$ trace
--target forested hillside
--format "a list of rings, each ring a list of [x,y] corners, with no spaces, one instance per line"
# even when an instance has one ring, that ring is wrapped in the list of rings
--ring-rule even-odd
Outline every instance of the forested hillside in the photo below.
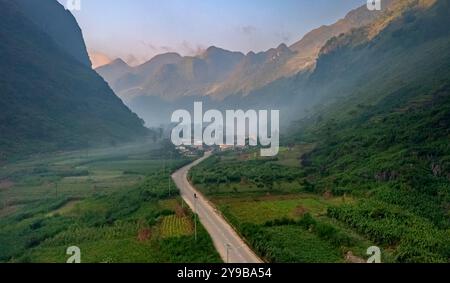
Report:
[[[192,171],[191,179],[202,192],[208,195],[261,256],[272,262],[352,262],[367,258],[366,249],[373,244],[381,248],[383,262],[450,262],[450,51],[450,7],[448,1],[424,1],[398,0],[389,12],[371,24],[331,39],[322,49],[314,71],[273,85],[262,94],[274,98],[273,90],[289,90],[292,108],[306,117],[294,122],[281,139],[283,145],[278,156],[270,159],[259,158],[252,150],[222,153]],[[316,107],[310,108],[300,102],[316,101]]]
[[[396,255],[399,261],[417,262],[426,261],[447,261],[450,256],[449,230],[450,226],[450,89],[450,11],[448,1],[439,1],[429,9],[418,6],[406,10],[386,27],[377,37],[370,39],[369,35],[377,26],[373,25],[332,40],[323,48],[314,80],[331,82],[332,88],[352,94],[326,107],[311,118],[299,122],[296,126],[301,128],[297,140],[318,142],[315,150],[302,156],[302,162],[308,173],[307,181],[311,190],[318,193],[331,193],[335,195],[353,195],[366,199],[358,204],[329,209],[329,216],[345,223],[378,243],[397,247]],[[351,76],[353,83],[348,83]]]
[[[143,127],[143,122],[124,105],[115,95],[102,78],[67,50],[53,39],[58,33],[48,33],[26,15],[22,5],[28,5],[26,1],[19,2],[0,0],[0,87],[0,161],[12,156],[38,152],[88,147],[100,144],[113,145],[117,143],[135,140],[146,135],[148,130]],[[67,34],[80,32],[77,25],[74,31],[69,28],[63,32]],[[63,6],[54,1],[55,8],[64,10]],[[34,10],[26,13],[42,13],[42,11]],[[84,42],[79,42],[79,46],[84,46]]]

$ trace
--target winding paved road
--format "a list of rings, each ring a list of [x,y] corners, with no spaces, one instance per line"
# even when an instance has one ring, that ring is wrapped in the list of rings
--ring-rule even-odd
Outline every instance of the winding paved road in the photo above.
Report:
[[[216,210],[203,195],[194,188],[189,182],[187,176],[189,170],[203,161],[211,155],[208,151],[205,156],[182,168],[173,174],[172,173],[172,178],[179,189],[182,197],[192,210],[198,214],[199,219],[210,235],[216,248],[224,262],[233,263],[262,263],[261,259],[253,252],[228,223]]]

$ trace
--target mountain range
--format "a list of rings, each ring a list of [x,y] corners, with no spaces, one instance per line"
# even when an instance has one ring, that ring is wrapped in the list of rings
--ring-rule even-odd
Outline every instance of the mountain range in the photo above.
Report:
[[[187,101],[199,100],[214,101],[213,105],[230,98],[239,97],[231,104],[240,104],[238,100],[262,89],[277,81],[293,77],[300,73],[309,73],[315,70],[316,61],[323,46],[332,38],[349,32],[353,29],[368,25],[386,13],[393,5],[394,1],[384,1],[383,11],[369,11],[365,5],[356,9],[347,14],[344,18],[329,26],[323,26],[314,30],[307,34],[299,41],[290,46],[283,44],[264,52],[243,54],[239,52],[233,52],[212,46],[198,56],[183,57],[175,53],[162,54],[137,67],[130,67],[123,60],[118,59],[107,65],[95,69],[105,79],[120,98],[150,124],[167,122],[169,113],[173,110],[173,105],[182,105]],[[166,112],[161,120],[161,111]]]
[[[134,139],[148,134],[140,117],[150,126],[169,123],[171,112],[179,108],[190,109],[195,101],[202,100],[205,107],[223,109],[237,108],[248,109],[280,108],[283,125],[317,116],[319,112],[324,117],[333,111],[318,111],[338,102],[346,101],[342,112],[362,111],[360,107],[369,107],[396,90],[421,79],[425,82],[437,77],[446,63],[445,53],[437,50],[448,50],[446,39],[448,15],[443,7],[432,26],[429,14],[436,13],[436,7],[445,6],[446,0],[412,0],[384,1],[383,10],[378,12],[370,11],[364,6],[352,11],[343,19],[330,26],[323,26],[307,34],[298,42],[290,46],[283,44],[264,52],[243,54],[211,46],[198,56],[184,57],[174,53],[162,54],[139,66],[131,67],[120,58],[94,71],[90,69],[90,63],[80,29],[72,15],[54,0],[33,1],[29,0],[8,1],[1,0],[1,57],[0,68],[5,75],[0,79],[2,93],[0,121],[1,128],[0,147],[2,155],[65,148],[75,148],[93,144],[113,144]],[[46,13],[52,13],[53,17],[45,17]],[[140,116],[132,113],[125,104]],[[115,96],[110,86],[122,100]]]

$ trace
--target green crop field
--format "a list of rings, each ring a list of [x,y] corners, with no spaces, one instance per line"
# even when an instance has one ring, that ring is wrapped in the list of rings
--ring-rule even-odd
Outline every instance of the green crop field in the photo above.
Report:
[[[343,262],[343,260],[338,249],[334,247],[314,234],[298,226],[292,225],[283,225],[285,226],[267,227],[261,229],[261,237],[255,245],[262,255],[272,262],[279,263],[287,262],[286,263],[298,262],[307,263],[320,263]]]
[[[327,199],[320,196],[309,194],[291,194],[293,195],[272,196],[250,197],[236,197],[232,198],[222,197],[213,198],[214,202],[222,211],[226,211],[243,222],[261,224],[269,221],[283,218],[287,218],[297,220],[306,213],[310,213],[314,216],[319,216],[327,214],[327,208],[331,205],[337,205],[343,203],[351,203],[354,201],[350,198],[338,197]]]
[[[193,223],[191,219],[186,216],[182,217],[175,215],[171,215],[163,218],[161,225],[161,237],[166,238],[185,236],[192,235],[194,230],[193,227]]]
[[[178,190],[169,178],[170,172],[191,161],[171,152],[173,148],[163,144],[150,144],[111,150],[97,150],[41,156],[19,161],[2,166],[1,174],[0,205],[0,262],[49,262],[64,263],[69,257],[65,250],[72,245],[81,248],[81,262],[220,262],[220,258],[216,252],[207,232],[199,225],[198,242],[194,241],[192,230],[192,212],[186,208],[181,208],[181,200],[178,195]],[[172,187],[169,192],[169,179]]]
[[[416,213],[409,212],[397,204],[388,204],[384,199],[388,196],[375,189],[372,195],[365,195],[358,192],[338,190],[332,184],[324,183],[319,189],[310,174],[306,174],[308,167],[283,165],[283,153],[277,160],[260,158],[256,161],[252,158],[253,152],[231,152],[219,153],[192,169],[190,176],[194,184],[206,194],[223,214],[262,257],[271,262],[342,262],[368,259],[367,248],[374,245],[382,247],[383,262],[407,262],[415,259],[422,261],[446,261],[438,255],[447,253],[449,236],[448,230],[440,229]],[[429,258],[419,255],[415,258],[411,253],[412,244],[430,252]],[[262,186],[258,184],[263,180],[268,185]],[[286,183],[292,184],[286,190]],[[220,182],[215,182],[213,178],[218,178]],[[237,188],[232,191],[226,188]]]
[[[307,144],[299,144],[287,147],[281,147],[278,156],[277,160],[273,163],[290,167],[301,167],[301,160],[300,158],[302,155],[312,151],[314,149],[315,145],[316,144],[311,144],[305,143]]]

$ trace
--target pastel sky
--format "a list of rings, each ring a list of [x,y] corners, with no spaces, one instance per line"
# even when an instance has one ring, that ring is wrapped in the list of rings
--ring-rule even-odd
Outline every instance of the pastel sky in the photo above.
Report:
[[[81,10],[73,12],[83,32],[90,53],[114,59],[119,57],[133,65],[144,62],[157,54],[174,51],[184,55],[194,55],[212,45],[230,50],[246,52],[253,51],[258,52],[277,46],[281,43],[291,44],[299,40],[307,32],[322,25],[333,23],[352,9],[364,4],[367,0],[81,0]],[[66,4],[67,0],[58,0],[61,4]]]

